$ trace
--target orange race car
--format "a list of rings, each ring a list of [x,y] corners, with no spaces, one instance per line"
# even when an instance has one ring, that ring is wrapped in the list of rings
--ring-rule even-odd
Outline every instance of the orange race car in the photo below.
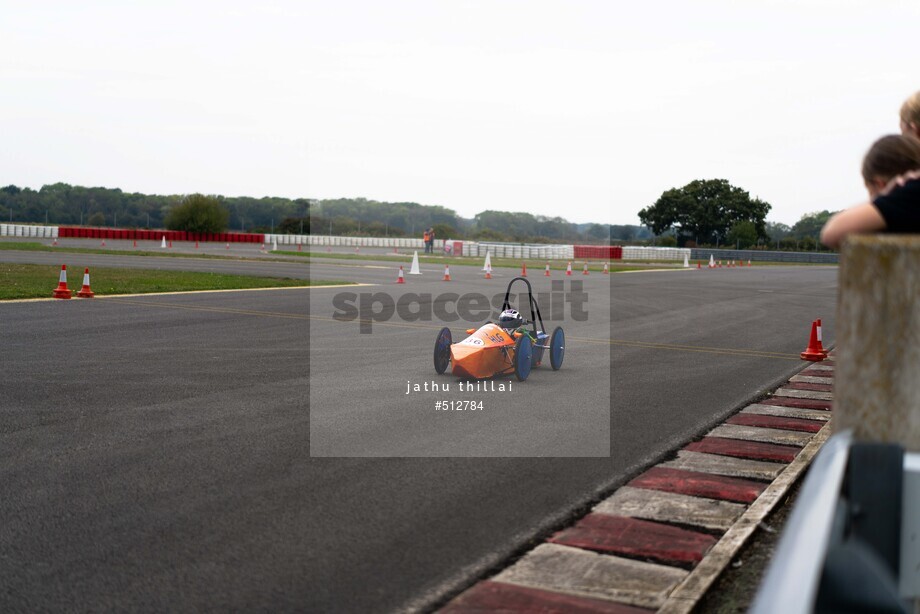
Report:
[[[443,374],[452,363],[452,374],[460,377],[478,379],[514,374],[519,381],[527,380],[532,368],[541,364],[544,350],[549,350],[550,363],[554,371],[561,368],[565,351],[565,339],[562,327],[556,327],[551,336],[545,334],[542,318],[529,281],[523,277],[516,277],[509,282],[498,323],[488,322],[478,329],[467,329],[468,338],[453,344],[450,329],[445,327],[438,334],[434,350],[434,365],[438,374]],[[518,311],[511,308],[509,301],[512,285],[517,281],[522,281],[527,285],[531,319],[527,321]],[[527,330],[527,325],[532,325],[532,330]]]

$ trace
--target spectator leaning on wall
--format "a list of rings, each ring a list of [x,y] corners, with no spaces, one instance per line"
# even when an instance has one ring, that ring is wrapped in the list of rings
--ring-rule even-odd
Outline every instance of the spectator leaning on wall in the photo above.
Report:
[[[846,236],[853,233],[889,232],[896,233],[920,233],[920,140],[911,135],[888,135],[875,142],[865,156],[862,171],[863,178],[869,194],[870,201],[840,212],[831,217],[822,229],[821,241],[831,247],[837,248]]]

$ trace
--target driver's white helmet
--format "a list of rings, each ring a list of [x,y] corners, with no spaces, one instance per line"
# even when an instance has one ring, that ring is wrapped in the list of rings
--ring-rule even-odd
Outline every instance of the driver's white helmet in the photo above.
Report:
[[[523,316],[516,310],[512,309],[507,309],[500,314],[499,321],[500,326],[505,329],[516,329],[524,324]]]

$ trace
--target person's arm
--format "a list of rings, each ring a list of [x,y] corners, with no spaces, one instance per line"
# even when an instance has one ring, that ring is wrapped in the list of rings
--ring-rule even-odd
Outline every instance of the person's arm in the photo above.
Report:
[[[869,233],[883,231],[886,227],[886,223],[878,209],[871,203],[864,203],[837,213],[830,218],[821,231],[821,242],[831,248],[838,248],[847,235],[855,233]]]

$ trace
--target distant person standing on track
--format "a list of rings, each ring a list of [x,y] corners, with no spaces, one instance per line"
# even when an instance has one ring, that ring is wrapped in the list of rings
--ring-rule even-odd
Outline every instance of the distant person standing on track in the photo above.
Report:
[[[423,233],[424,251],[425,255],[429,253],[429,247],[430,249],[429,240],[430,238],[429,229],[425,229]]]

